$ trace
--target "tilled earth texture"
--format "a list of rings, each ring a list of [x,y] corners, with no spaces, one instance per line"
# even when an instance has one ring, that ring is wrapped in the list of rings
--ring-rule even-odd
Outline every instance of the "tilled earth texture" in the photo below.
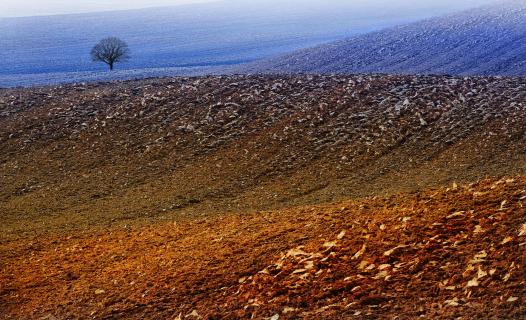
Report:
[[[408,319],[422,317],[426,319],[522,319],[526,317],[526,215],[526,178],[492,180],[417,193],[282,210],[249,214],[232,214],[178,223],[165,223],[152,226],[68,235],[50,235],[28,240],[16,240],[3,245],[0,252],[2,266],[0,299],[2,319],[120,319],[343,319]]]
[[[0,89],[0,319],[396,319],[526,319],[526,217],[522,203],[526,201],[526,79],[517,78],[472,78],[389,76],[303,76],[244,76],[162,79],[21,89]]]

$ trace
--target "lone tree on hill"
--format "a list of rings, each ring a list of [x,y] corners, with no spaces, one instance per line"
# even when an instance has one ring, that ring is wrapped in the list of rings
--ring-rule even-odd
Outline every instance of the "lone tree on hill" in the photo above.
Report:
[[[109,67],[110,71],[114,69],[114,63],[119,62],[123,62],[127,61],[130,57],[130,51],[127,43],[120,39],[115,37],[109,37],[102,40],[96,45],[95,45],[91,51],[91,56],[93,61],[98,62],[102,62],[106,63]]]

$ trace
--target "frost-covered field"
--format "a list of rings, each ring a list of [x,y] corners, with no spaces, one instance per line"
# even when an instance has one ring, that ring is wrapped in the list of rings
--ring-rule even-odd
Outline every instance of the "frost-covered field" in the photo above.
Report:
[[[0,85],[5,86],[28,85],[61,82],[99,80],[179,74],[180,70],[175,68],[202,67],[206,68],[222,65],[234,65],[274,56],[356,35],[472,6],[490,0],[466,0],[458,4],[453,0],[446,0],[433,4],[416,4],[409,1],[395,2],[384,0],[359,1],[337,0],[324,1],[304,0],[225,0],[216,2],[175,7],[70,15],[0,19]],[[132,58],[128,63],[116,65],[117,70],[131,70],[111,74],[97,73],[106,69],[105,65],[91,62],[89,53],[93,45],[102,38],[109,36],[117,36],[128,42],[132,51]],[[185,73],[190,69],[182,69]]]
[[[127,70],[119,70],[111,72],[105,71],[66,72],[58,73],[25,74],[21,75],[0,75],[0,88],[21,87],[40,86],[47,85],[73,83],[88,82],[98,82],[124,80],[139,79],[158,77],[189,76],[196,76],[218,72],[223,69],[220,65],[215,67],[170,68],[133,69]]]
[[[324,45],[302,50],[273,59],[258,61],[234,68],[237,72],[330,73],[378,73],[401,74],[432,74],[526,76],[526,2],[522,0],[506,0],[499,3],[454,14],[391,28]]]

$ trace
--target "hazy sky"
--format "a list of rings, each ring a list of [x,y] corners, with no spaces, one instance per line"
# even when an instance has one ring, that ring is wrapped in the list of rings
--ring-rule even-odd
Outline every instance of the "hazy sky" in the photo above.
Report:
[[[191,3],[208,2],[213,0],[0,0],[0,16],[4,17],[25,16],[42,15],[87,12],[126,9],[130,9],[150,7],[178,5]]]
[[[178,5],[192,3],[217,1],[219,0],[0,0],[0,17],[28,16],[72,13],[91,12],[111,10],[117,10],[143,8],[150,7]],[[410,5],[417,3],[421,5],[424,3],[432,4],[439,0],[389,0],[395,3]],[[474,5],[482,4],[491,0],[456,0],[455,4]],[[381,2],[381,0],[346,0],[352,3],[370,3]],[[319,1],[331,5],[331,0],[306,0],[313,2]],[[247,1],[251,2],[255,0],[228,0],[231,1]],[[266,1],[260,0],[256,1],[261,3]],[[282,0],[285,4],[288,0]]]

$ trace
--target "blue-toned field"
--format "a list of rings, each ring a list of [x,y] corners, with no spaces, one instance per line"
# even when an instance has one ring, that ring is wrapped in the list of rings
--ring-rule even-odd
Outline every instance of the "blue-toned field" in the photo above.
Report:
[[[248,1],[227,0],[210,3],[172,7],[84,14],[0,19],[0,86],[10,86],[66,82],[74,80],[169,75],[174,75],[174,68],[187,67],[203,67],[238,64],[356,35],[460,9],[470,5],[469,1],[457,4],[450,0],[432,5],[408,2],[402,5],[383,0],[365,2],[336,0],[327,2],[293,0],[284,2],[276,1]],[[91,62],[89,54],[91,48],[97,41],[106,36],[117,36],[128,42],[132,51],[132,58],[128,63],[117,65],[117,69],[134,71],[117,75],[93,75],[97,71],[105,71],[105,65]],[[177,74],[188,69],[177,69]],[[153,71],[140,70],[157,68]],[[472,1],[473,5],[481,1]]]

